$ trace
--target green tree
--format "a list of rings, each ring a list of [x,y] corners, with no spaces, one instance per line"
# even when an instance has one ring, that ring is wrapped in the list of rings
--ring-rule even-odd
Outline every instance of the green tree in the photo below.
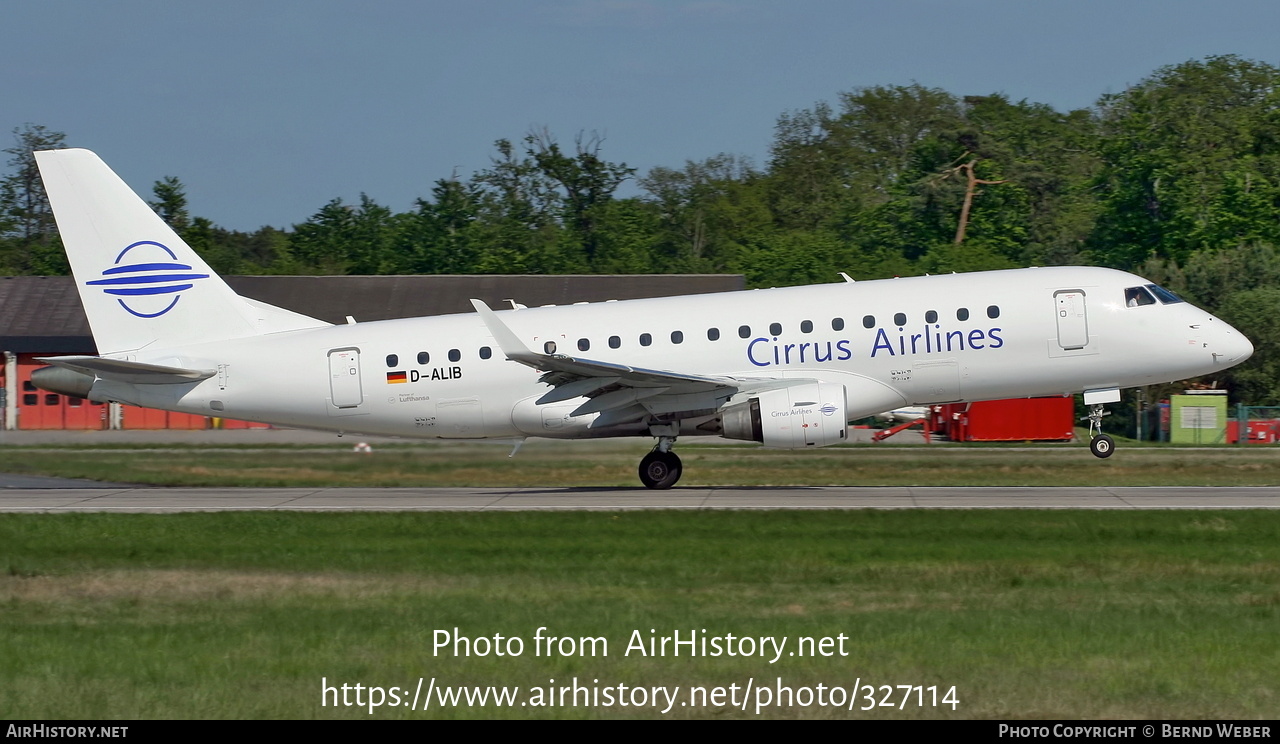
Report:
[[[873,208],[900,196],[899,187],[918,178],[920,146],[944,131],[952,131],[962,117],[958,100],[948,92],[914,84],[910,86],[874,86],[840,94],[839,111],[822,102],[811,109],[785,114],[779,118],[771,151],[767,184],[777,225],[785,229],[816,229],[829,223],[833,216]]]
[[[13,171],[0,182],[0,270],[16,274],[66,274],[70,271],[34,155],[36,151],[64,147],[65,135],[40,125],[27,124],[13,130],[15,145],[3,151],[10,156],[8,165]]]
[[[1280,315],[1275,310],[1280,304],[1280,289],[1274,286],[1236,292],[1224,298],[1219,309],[1220,316],[1251,340],[1255,348],[1254,354],[1245,363],[1226,371],[1224,377],[1235,401],[1263,406],[1280,404]]]
[[[414,212],[403,215],[396,238],[396,256],[402,262],[398,272],[426,274],[472,273],[476,271],[478,253],[476,220],[481,209],[479,192],[475,186],[451,178],[438,180],[433,187],[431,200],[419,199]]]
[[[652,250],[655,235],[658,231],[657,215],[648,205],[638,198],[613,199],[596,208],[597,232],[598,240],[592,268],[594,273],[618,274],[661,273],[669,270],[653,259]]]
[[[195,217],[182,234],[183,239],[219,274],[292,274],[314,272],[316,267],[297,260],[292,254],[290,234],[270,226],[265,226],[251,233],[228,230],[203,217]]]
[[[653,270],[659,272],[722,272],[739,270],[744,247],[772,229],[772,220],[763,189],[759,187],[760,175],[746,159],[723,153],[701,161],[687,161],[683,169],[656,167],[638,181],[647,194],[644,200],[656,219],[651,239]]]
[[[1124,93],[1105,96],[1099,102],[1102,131],[1098,150],[1104,164],[1097,183],[1103,199],[1098,228],[1091,242],[1093,253],[1111,266],[1133,267],[1152,255],[1183,261],[1197,250],[1215,250],[1241,242],[1261,240],[1280,244],[1280,228],[1273,217],[1280,204],[1280,132],[1280,68],[1234,56],[1219,56],[1162,68]]]
[[[15,144],[3,151],[10,156],[8,166],[14,171],[0,182],[0,212],[13,235],[27,241],[46,243],[56,235],[56,225],[34,155],[36,151],[65,147],[65,134],[50,130],[42,125],[27,124],[13,130]]]
[[[1097,122],[1091,111],[1081,110],[1061,113],[1048,106],[1027,101],[1011,102],[1004,95],[970,96],[965,99],[965,115],[977,153],[986,159],[982,165],[995,164],[992,171],[1008,182],[983,193],[972,222],[987,227],[973,234],[982,236],[984,245],[1021,264],[1068,264],[1086,261],[1083,251],[1096,222],[1097,200],[1090,187],[1102,163],[1096,154]]]
[[[395,226],[391,210],[375,202],[365,194],[361,194],[360,203],[356,206],[344,204],[340,198],[330,201],[306,222],[295,226],[291,243],[292,255],[303,265],[320,274],[377,274],[395,263],[393,255]]]
[[[575,141],[575,152],[571,155],[565,153],[548,130],[542,129],[527,135],[524,140],[528,157],[548,183],[554,184],[561,193],[558,200],[561,220],[583,253],[587,267],[595,268],[601,249],[600,223],[617,188],[634,175],[635,170],[622,163],[612,163],[599,156],[604,139],[594,132],[590,137],[580,132]]]
[[[1211,310],[1216,310],[1231,295],[1246,290],[1280,286],[1280,252],[1270,243],[1248,243],[1217,250],[1202,249],[1192,254],[1181,268],[1181,283],[1173,282],[1188,299]]]
[[[492,159],[490,167],[475,174],[472,179],[478,202],[476,237],[481,248],[476,260],[476,270],[483,273],[554,273],[560,271],[583,274],[589,270],[580,257],[567,250],[563,244],[564,232],[559,221],[561,198],[555,182],[543,172],[528,154],[519,154],[508,139],[496,141],[497,156]]]
[[[162,180],[156,181],[152,188],[154,201],[147,202],[168,226],[180,235],[191,225],[191,220],[188,210],[188,202],[184,187],[178,178],[173,176],[165,176]]]
[[[1089,180],[1099,167],[1092,149],[1097,130],[1090,112],[1060,113],[1039,103],[1011,102],[1003,95],[956,97],[944,91],[914,85],[865,88],[841,95],[838,109],[825,104],[780,118],[768,172],[763,178],[776,225],[783,230],[828,231],[845,247],[827,254],[844,264],[829,268],[874,275],[891,268],[897,273],[941,270],[946,267],[987,268],[1037,263],[1077,263],[1096,219],[1096,200],[1088,190]]]

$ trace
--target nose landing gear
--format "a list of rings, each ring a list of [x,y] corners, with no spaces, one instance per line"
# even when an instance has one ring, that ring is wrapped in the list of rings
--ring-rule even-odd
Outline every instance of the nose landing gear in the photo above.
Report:
[[[1088,413],[1086,417],[1089,422],[1090,448],[1092,454],[1099,458],[1106,458],[1113,454],[1115,446],[1112,438],[1105,434],[1101,434],[1101,421],[1102,417],[1109,414],[1104,411],[1102,404],[1093,404],[1088,407]],[[1094,434],[1095,430],[1099,433]]]
[[[1114,443],[1111,437],[1105,434],[1101,434],[1092,438],[1090,442],[1090,450],[1096,457],[1103,458],[1109,457],[1114,451]]]

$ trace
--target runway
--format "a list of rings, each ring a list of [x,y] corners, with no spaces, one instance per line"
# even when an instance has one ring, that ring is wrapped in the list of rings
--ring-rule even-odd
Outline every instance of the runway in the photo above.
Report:
[[[1280,487],[1128,487],[1118,488],[948,487],[678,488],[666,491],[652,491],[641,488],[328,488],[189,488],[95,487],[82,482],[54,487],[0,487],[0,513],[124,512],[159,513],[233,511],[539,511],[675,509],[680,510],[951,509],[1280,509]]]

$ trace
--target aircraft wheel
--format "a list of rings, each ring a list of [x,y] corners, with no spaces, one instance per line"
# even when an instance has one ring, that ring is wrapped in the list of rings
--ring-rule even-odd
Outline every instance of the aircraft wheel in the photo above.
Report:
[[[1105,434],[1101,434],[1093,438],[1090,442],[1090,448],[1092,453],[1099,458],[1106,458],[1113,454],[1115,446],[1112,438]]]
[[[679,479],[682,473],[682,464],[680,458],[672,451],[663,452],[653,450],[642,459],[639,468],[639,478],[647,488],[656,489],[667,489],[673,486]]]

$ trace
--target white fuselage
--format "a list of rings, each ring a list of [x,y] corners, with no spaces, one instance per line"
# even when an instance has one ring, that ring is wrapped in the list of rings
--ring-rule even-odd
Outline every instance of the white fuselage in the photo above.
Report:
[[[1251,353],[1252,345],[1230,326],[1186,302],[1126,307],[1125,289],[1150,284],[1134,274],[1091,267],[1050,267],[513,310],[497,315],[532,350],[591,360],[681,373],[753,378],[807,378],[845,386],[847,421],[906,405],[1062,394],[1145,385],[1208,374],[1233,365]],[[596,414],[569,417],[585,398],[538,405],[534,401],[549,389],[529,367],[509,361],[478,314],[460,314],[299,330],[129,354],[134,361],[188,368],[217,369],[215,377],[184,385],[131,385],[99,379],[90,396],[165,409],[299,427],[411,437],[445,438],[582,437],[647,434],[645,422],[589,429]],[[694,433],[704,417],[681,422],[681,433]]]

